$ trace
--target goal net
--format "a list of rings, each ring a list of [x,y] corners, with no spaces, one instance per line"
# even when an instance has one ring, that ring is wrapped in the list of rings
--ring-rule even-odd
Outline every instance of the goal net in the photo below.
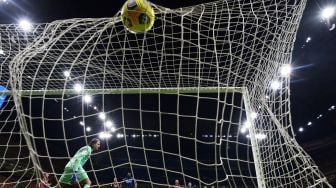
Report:
[[[222,0],[174,10],[155,5],[156,20],[152,29],[144,34],[133,34],[126,31],[117,14],[114,18],[60,20],[51,23],[34,25],[32,31],[23,32],[17,25],[1,25],[1,66],[0,85],[7,87],[1,93],[6,99],[0,113],[0,151],[1,187],[19,184],[23,187],[30,187],[41,181],[43,173],[50,173],[52,186],[56,186],[66,164],[79,148],[88,144],[90,138],[101,137],[102,149],[93,154],[84,167],[94,186],[109,185],[116,176],[120,182],[130,171],[140,187],[166,187],[178,180],[182,186],[190,182],[198,187],[331,187],[314,162],[296,142],[291,120],[289,78],[281,75],[281,69],[290,63],[296,33],[306,1],[286,0],[262,0],[254,1]]]

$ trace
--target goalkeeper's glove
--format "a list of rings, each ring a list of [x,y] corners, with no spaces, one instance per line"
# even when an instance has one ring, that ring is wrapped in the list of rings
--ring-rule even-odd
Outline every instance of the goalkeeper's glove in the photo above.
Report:
[[[77,174],[76,173],[78,172],[74,171],[72,174],[71,179],[70,177],[70,182],[72,185],[77,184]]]

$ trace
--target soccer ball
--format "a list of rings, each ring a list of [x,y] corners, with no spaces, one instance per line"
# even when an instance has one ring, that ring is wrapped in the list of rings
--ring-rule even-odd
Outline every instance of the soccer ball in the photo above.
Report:
[[[151,29],[153,25],[155,16],[153,8],[147,0],[128,0],[123,6],[121,12],[121,19],[124,25],[130,32],[135,33],[142,33],[147,31]]]

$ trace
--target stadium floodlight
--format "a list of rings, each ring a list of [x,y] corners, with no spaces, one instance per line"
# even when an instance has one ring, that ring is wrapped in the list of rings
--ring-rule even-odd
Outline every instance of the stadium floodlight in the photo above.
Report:
[[[102,120],[105,120],[106,118],[106,116],[104,112],[100,112],[99,114],[99,118]]]
[[[112,126],[110,130],[111,130],[111,131],[113,134],[116,130],[116,128]]]
[[[312,122],[308,122],[307,125],[310,126],[312,125]]]
[[[74,85],[74,90],[77,92],[81,92],[83,90],[83,86],[82,85],[77,83],[77,84]]]
[[[325,20],[327,20],[334,16],[335,12],[335,7],[333,6],[328,6],[330,7],[326,7],[322,10],[321,14],[321,18]]]
[[[240,133],[246,133],[247,129],[247,128],[243,126],[240,131],[242,132]]]
[[[102,139],[107,139],[112,137],[112,134],[108,132],[100,132],[99,134],[99,138]]]
[[[255,138],[258,140],[263,140],[267,138],[267,135],[262,133],[257,133],[259,134],[255,134]],[[248,134],[247,133],[246,138],[251,138],[251,136],[252,135]]]
[[[267,135],[262,133],[258,133],[260,134],[256,134],[255,137],[259,140],[263,140],[267,138]]]
[[[243,125],[240,131],[242,132],[240,133],[244,133],[248,131],[247,130],[251,127],[251,123],[247,121],[246,120],[243,124]]]
[[[311,37],[307,37],[306,42],[307,43],[311,41]]]
[[[299,129],[299,132],[303,132],[304,130],[303,126],[302,128],[301,126]]]
[[[91,131],[91,127],[86,127],[86,131],[89,132]]]
[[[92,102],[92,98],[91,95],[86,94],[86,95],[83,96],[83,99],[85,103],[91,103]]]
[[[82,126],[84,126],[85,125],[83,121],[81,121],[78,123]]]
[[[277,80],[276,80],[271,83],[271,87],[273,90],[277,90],[280,89],[281,85],[281,83]]]
[[[282,66],[280,72],[282,77],[289,77],[291,73],[292,69],[292,68],[290,64],[286,64]]]
[[[252,120],[256,119],[258,117],[258,113],[254,112],[252,112],[251,115]]]
[[[27,19],[22,19],[19,21],[19,25],[21,29],[25,32],[28,32],[32,30],[33,28],[33,26],[31,22]]]
[[[104,125],[105,127],[110,128],[113,126],[113,122],[109,120],[105,122]]]
[[[68,78],[70,75],[70,71],[67,70],[63,71],[63,73],[64,77]]]

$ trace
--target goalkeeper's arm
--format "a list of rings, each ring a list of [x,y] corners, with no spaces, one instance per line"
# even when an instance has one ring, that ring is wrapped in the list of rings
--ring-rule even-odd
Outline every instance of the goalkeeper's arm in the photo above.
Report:
[[[90,155],[90,151],[88,149],[84,149],[78,153],[74,156],[74,159],[73,172],[77,172],[78,170],[82,165],[80,162],[82,158]]]

